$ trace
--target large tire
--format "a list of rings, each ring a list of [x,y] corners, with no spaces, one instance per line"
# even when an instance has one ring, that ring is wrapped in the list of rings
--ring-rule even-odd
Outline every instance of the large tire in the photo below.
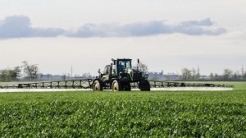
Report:
[[[122,90],[121,85],[121,84],[118,80],[114,80],[112,83],[111,87],[112,91],[121,91]]]
[[[103,90],[102,85],[99,80],[95,80],[93,84],[93,91],[102,91]]]
[[[140,81],[139,83],[139,87],[140,91],[150,91],[150,85],[149,81],[145,80],[146,81]]]

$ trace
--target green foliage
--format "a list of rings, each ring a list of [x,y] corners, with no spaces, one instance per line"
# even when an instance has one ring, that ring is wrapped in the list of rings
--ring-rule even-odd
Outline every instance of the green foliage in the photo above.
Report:
[[[4,93],[0,94],[0,137],[246,137],[246,101],[245,99],[246,95],[245,91],[236,90],[231,92],[120,92],[116,93],[110,92],[72,92],[50,93]]]
[[[5,81],[5,82],[9,81],[13,81],[17,80],[18,76],[19,77],[21,70],[19,66],[18,66],[13,69],[8,69],[0,70],[0,81]]]

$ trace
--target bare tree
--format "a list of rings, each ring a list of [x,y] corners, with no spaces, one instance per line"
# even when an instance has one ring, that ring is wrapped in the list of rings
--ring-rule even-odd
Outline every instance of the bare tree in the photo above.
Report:
[[[224,80],[228,80],[232,77],[233,73],[233,71],[229,69],[224,69],[224,71],[223,76]]]
[[[23,61],[23,67],[22,65],[23,69],[23,70],[26,75],[28,79],[33,80],[38,78],[38,75],[39,69],[37,65],[38,64],[30,64],[26,61]]]
[[[184,80],[191,80],[192,78],[192,74],[191,70],[190,70],[187,68],[183,68],[181,71],[181,79]]]

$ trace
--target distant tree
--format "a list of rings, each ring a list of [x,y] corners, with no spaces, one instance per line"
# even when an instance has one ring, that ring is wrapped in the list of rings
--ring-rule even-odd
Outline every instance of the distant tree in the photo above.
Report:
[[[37,65],[38,64],[30,64],[26,61],[23,61],[23,67],[22,65],[24,73],[26,74],[26,78],[31,79],[29,80],[34,80],[38,78],[39,69]]]
[[[8,72],[5,68],[4,70],[0,70],[0,80],[3,81],[9,81],[10,78],[9,77]]]
[[[195,79],[198,80],[199,80],[201,76],[200,72],[200,68],[198,66],[197,71],[195,75]]]
[[[199,80],[200,76],[199,67],[196,71],[193,67],[190,71],[191,73],[191,79],[194,80]]]
[[[16,66],[16,68],[15,66],[11,73],[11,75],[14,80],[18,78],[19,76],[20,78],[21,71],[21,67],[20,66]]]
[[[246,80],[246,72],[244,72],[243,76],[242,74],[242,79],[245,80]]]
[[[199,67],[197,70],[193,68],[192,69],[184,68],[181,70],[181,76],[180,76],[182,80],[199,80],[200,78],[200,72]]]
[[[223,78],[224,80],[228,80],[232,77],[233,73],[233,71],[229,69],[224,69]]]
[[[62,77],[62,81],[63,79],[65,82],[66,78],[66,75],[62,75],[61,79]]]
[[[181,71],[181,79],[184,80],[192,80],[192,74],[191,70],[190,70],[187,68],[183,68]]]
[[[81,76],[84,78],[89,79],[87,78],[92,78],[92,75],[88,72],[86,73],[85,73]]]
[[[214,80],[221,80],[220,76],[216,73],[214,75]]]
[[[214,80],[214,75],[215,74],[211,73],[209,75],[210,80]]]
[[[20,74],[21,70],[19,66],[18,66],[13,69],[8,69],[0,70],[0,80],[3,81],[12,81],[17,80]]]
[[[239,71],[237,71],[233,73],[232,76],[233,80],[240,80],[242,77]]]
[[[196,80],[196,71],[193,67],[190,71],[191,73],[191,78],[192,80]]]

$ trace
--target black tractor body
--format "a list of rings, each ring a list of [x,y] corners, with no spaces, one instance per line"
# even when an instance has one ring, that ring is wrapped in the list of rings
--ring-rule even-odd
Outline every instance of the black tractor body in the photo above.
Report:
[[[127,59],[123,58],[125,59],[112,59],[112,63],[110,65],[106,65],[103,72],[101,73],[99,69],[98,73],[99,71],[99,75],[93,82],[93,86],[92,86],[94,91],[101,91],[104,89],[112,89],[112,91],[131,91],[131,83],[133,82],[137,82],[138,84],[139,89],[142,91],[150,91],[150,85],[145,73],[139,70],[138,67],[135,69],[133,69],[132,64],[132,59]]]

